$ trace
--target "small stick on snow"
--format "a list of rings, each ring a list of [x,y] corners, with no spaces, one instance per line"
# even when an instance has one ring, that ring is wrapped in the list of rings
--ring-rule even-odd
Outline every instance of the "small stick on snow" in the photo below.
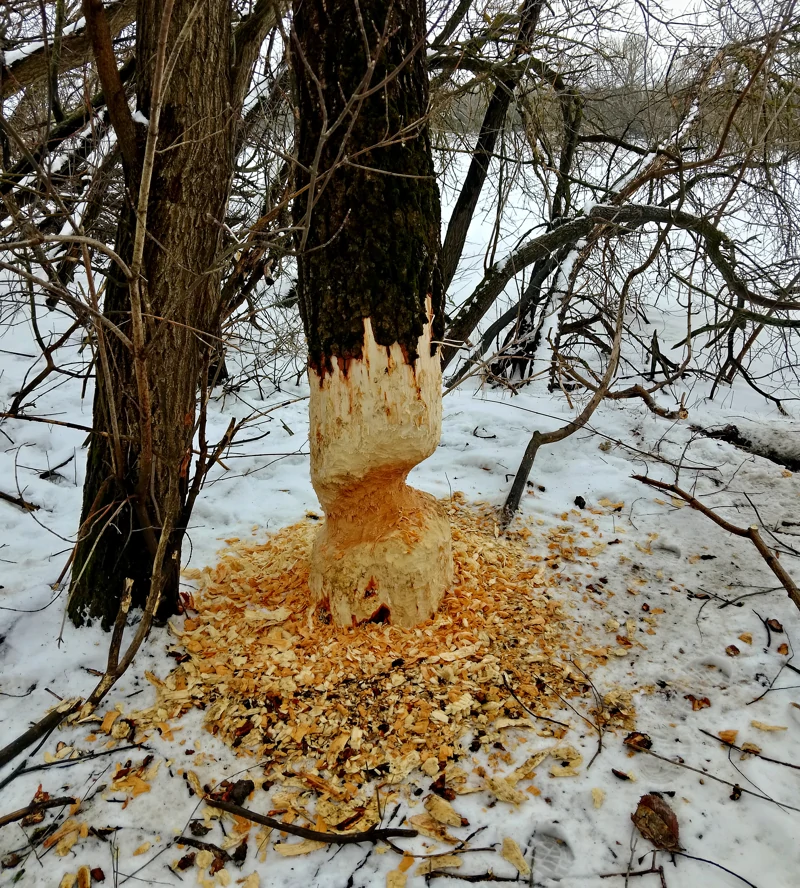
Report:
[[[366,842],[375,843],[386,839],[395,837],[399,838],[403,837],[412,838],[418,835],[417,830],[402,828],[371,828],[365,831],[355,833],[339,834],[313,830],[287,823],[255,812],[233,803],[206,798],[205,801],[208,805],[265,826],[303,838],[330,844],[356,844]]]
[[[741,752],[747,755],[752,755],[760,758],[766,761],[788,767],[793,769],[800,770],[800,765],[774,759],[766,756],[754,750],[742,748],[731,742],[727,741],[712,733],[700,728],[700,732],[712,739],[721,743],[730,748]]]
[[[0,817],[0,828],[14,822],[18,821],[31,814],[51,808],[64,806],[74,804],[76,800],[71,797],[60,797],[32,803],[25,807],[4,816]]]
[[[641,748],[636,751],[655,757],[660,760],[676,766],[693,772],[734,789],[739,788],[741,792],[772,803],[784,809],[800,812],[800,808],[789,805],[725,780],[708,772],[674,760],[656,753],[651,750]]]
[[[5,765],[40,738],[50,734],[64,719],[77,710],[83,700],[79,698],[73,698],[55,708],[16,739],[0,750],[0,767]]]
[[[553,724],[569,729],[569,725],[563,722],[547,717],[539,715],[531,710],[530,708],[523,703],[512,688],[508,680],[507,674],[504,671],[503,676],[503,681],[506,688],[512,696],[522,708],[526,712],[533,718]]]
[[[4,492],[0,491],[0,500],[8,502],[28,512],[40,510],[39,506],[26,501],[21,497],[15,497]]]

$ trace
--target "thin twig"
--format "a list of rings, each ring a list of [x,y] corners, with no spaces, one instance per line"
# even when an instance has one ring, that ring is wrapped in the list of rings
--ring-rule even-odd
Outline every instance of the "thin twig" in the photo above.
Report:
[[[504,671],[503,676],[503,681],[506,688],[512,696],[523,709],[526,712],[533,718],[557,725],[569,729],[570,725],[551,718],[539,715],[531,710],[531,709],[522,702],[510,685],[508,681],[507,675]]]
[[[231,858],[228,852],[211,843],[203,842],[193,838],[181,835],[172,840],[175,845],[183,845],[195,848],[199,850],[207,850],[226,861]]]
[[[743,754],[755,756],[769,762],[788,767],[793,769],[800,770],[800,765],[778,760],[765,756],[759,752],[751,749],[744,749],[731,742],[724,740],[720,737],[704,729],[700,729],[700,732],[712,739],[719,742],[732,749],[742,752]]]
[[[675,851],[674,853],[691,860],[693,860],[711,865],[731,875],[752,888],[757,888],[759,887],[744,877],[720,864],[716,862],[703,858],[694,856],[682,851]]]
[[[366,842],[375,843],[388,838],[396,837],[414,838],[419,833],[415,829],[393,828],[381,828],[373,827],[365,831],[355,833],[339,834],[313,830],[291,824],[257,813],[238,805],[228,802],[215,800],[207,797],[205,801],[208,805],[268,827],[307,839],[332,844],[357,844]]]
[[[641,748],[636,750],[678,767],[683,768],[698,774],[705,778],[708,778],[734,789],[738,787],[742,792],[760,799],[775,804],[784,809],[800,812],[800,808],[796,807],[777,801],[766,796],[725,780],[708,772],[658,754],[651,750]]]
[[[742,528],[729,522],[714,512],[693,496],[676,485],[659,481],[638,474],[632,476],[633,479],[657,489],[672,493],[686,501],[690,506],[703,514],[725,530],[737,536],[748,538],[752,541],[758,551],[786,590],[793,603],[800,609],[800,591],[789,574],[781,564],[776,556],[765,544],[756,526],[752,525],[747,528]]]

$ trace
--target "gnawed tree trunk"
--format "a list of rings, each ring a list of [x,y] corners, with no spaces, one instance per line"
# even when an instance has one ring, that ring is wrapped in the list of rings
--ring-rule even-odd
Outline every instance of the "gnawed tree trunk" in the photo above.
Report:
[[[441,378],[438,343],[443,333],[442,290],[438,267],[440,211],[426,122],[425,0],[370,0],[359,5],[349,0],[294,0],[293,64],[298,90],[298,188],[308,187],[304,198],[295,202],[295,218],[302,231],[297,293],[309,347],[311,473],[313,484],[328,518],[313,547],[310,584],[315,601],[328,604],[334,621],[342,626],[375,619],[410,627],[433,616],[452,578],[451,532],[446,516],[434,498],[405,484],[409,471],[436,449],[441,429]]]

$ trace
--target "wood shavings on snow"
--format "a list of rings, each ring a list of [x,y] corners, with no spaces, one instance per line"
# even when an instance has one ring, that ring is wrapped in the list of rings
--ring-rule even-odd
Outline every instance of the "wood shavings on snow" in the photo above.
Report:
[[[504,674],[524,705],[541,716],[561,707],[562,700],[590,695],[586,657],[580,670],[567,660],[581,655],[583,629],[565,611],[562,564],[592,558],[606,545],[567,525],[547,531],[545,556],[532,553],[527,526],[500,537],[493,508],[467,504],[459,493],[446,503],[453,532],[455,581],[433,621],[411,630],[384,624],[365,624],[349,629],[336,628],[324,610],[309,607],[308,566],[311,543],[320,524],[308,520],[282,529],[260,544],[232,540],[216,566],[188,574],[199,586],[193,597],[196,614],[171,626],[179,644],[174,651],[182,662],[163,680],[148,674],[157,691],[157,705],[136,717],[139,727],[164,726],[196,706],[204,710],[205,728],[238,751],[270,761],[275,772],[300,769],[309,776],[329,774],[334,798],[341,781],[400,783],[417,767],[432,778],[463,752],[461,740],[474,737],[471,749],[489,751],[507,727],[533,727],[541,736],[562,737],[567,729],[530,719],[505,686]],[[511,760],[507,753],[491,753],[489,762],[498,768]],[[614,713],[633,711],[621,691]],[[511,784],[503,798],[517,795]]]

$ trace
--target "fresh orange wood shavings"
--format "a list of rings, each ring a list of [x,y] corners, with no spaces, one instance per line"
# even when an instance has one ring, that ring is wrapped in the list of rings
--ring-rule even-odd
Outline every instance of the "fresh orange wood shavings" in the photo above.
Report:
[[[589,694],[587,676],[567,662],[576,627],[552,593],[561,583],[560,564],[596,554],[596,550],[579,557],[567,527],[550,531],[547,555],[534,557],[527,541],[532,532],[525,527],[500,537],[492,508],[467,504],[458,493],[447,503],[453,534],[455,582],[433,621],[411,630],[384,624],[368,624],[346,629],[335,627],[324,609],[311,609],[307,584],[310,547],[319,524],[311,519],[283,529],[260,544],[231,541],[217,566],[189,574],[197,582],[196,615],[171,627],[188,656],[164,681],[149,676],[159,692],[156,707],[138,718],[161,725],[196,706],[205,709],[205,728],[235,748],[267,760],[280,767],[302,762],[304,768],[360,780],[381,776],[386,783],[399,782],[417,766],[432,778],[460,752],[459,741],[466,735],[477,737],[486,750],[502,729],[515,726],[565,733],[547,722],[532,722],[509,692],[502,675],[529,709],[544,715],[566,698]]]

